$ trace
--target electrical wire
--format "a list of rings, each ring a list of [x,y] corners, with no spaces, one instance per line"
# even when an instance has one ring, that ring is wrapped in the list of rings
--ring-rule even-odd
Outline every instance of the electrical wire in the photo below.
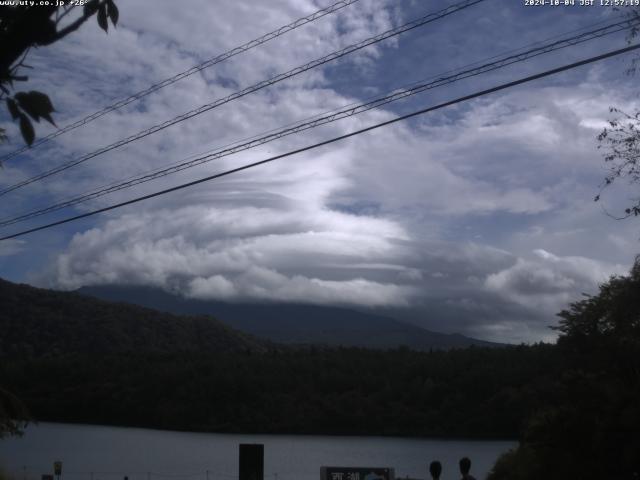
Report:
[[[246,170],[284,158],[327,145],[389,125],[450,106],[536,80],[592,63],[639,49],[640,43],[606,53],[509,82],[429,107],[343,135],[336,137],[301,148],[228,170],[196,180],[95,210],[47,224],[25,230],[9,235],[0,237],[0,241],[16,238],[24,235],[92,216],[153,198]]]
[[[30,146],[25,146],[0,157],[0,162],[10,159],[31,148],[35,148],[61,135],[93,121],[111,112],[121,108],[169,85],[242,53],[283,35],[289,32],[359,1],[360,0],[341,0],[308,16],[300,18],[286,25],[217,56],[209,59],[187,70],[154,84],[149,87],[126,98],[115,102],[103,108],[40,139]]]
[[[0,196],[30,184],[66,170],[114,149],[140,139],[203,113],[277,83],[322,65],[338,59],[366,47],[422,26],[487,0],[465,0],[438,11],[424,16],[395,28],[374,36],[303,65],[265,80],[228,96],[204,105],[133,135],[54,168],[41,173],[15,184],[0,190]]]
[[[563,36],[591,29],[611,21],[607,19],[587,25],[583,27],[549,37],[517,48],[504,51],[490,57],[485,58],[445,72],[415,81],[409,84],[398,86],[390,92],[401,89],[407,89],[433,79],[458,72],[469,68],[501,57],[528,49],[536,45],[540,45]],[[352,106],[358,105],[357,101],[322,113],[313,115],[297,121],[257,134],[252,135],[217,147],[219,149],[225,148],[243,142],[255,139],[278,130],[284,128],[298,124],[303,121],[309,121],[319,117],[327,115]],[[163,168],[177,164],[213,151],[214,150],[210,149],[206,151],[191,155],[178,161],[170,163],[158,168],[130,176],[124,179],[115,180],[102,187],[114,185],[120,182],[136,178],[136,176],[141,174],[152,173]],[[363,101],[369,101],[378,97],[374,96],[365,97]],[[622,14],[618,18],[625,18]],[[68,200],[75,197],[69,196]],[[90,193],[86,192],[82,195]]]
[[[640,24],[640,20],[625,20],[547,44],[485,64],[475,68],[464,70],[446,77],[436,77],[436,81],[414,84],[408,88],[397,90],[390,94],[361,104],[353,104],[332,113],[283,129],[273,131],[262,137],[254,137],[243,143],[237,143],[232,146],[160,169],[130,178],[124,181],[111,183],[96,190],[62,201],[50,206],[25,213],[18,216],[0,221],[0,227],[7,226],[88,201],[128,188],[176,173],[227,156],[294,134],[350,117],[429,90],[525,61],[543,54],[569,47],[591,40],[636,27]]]

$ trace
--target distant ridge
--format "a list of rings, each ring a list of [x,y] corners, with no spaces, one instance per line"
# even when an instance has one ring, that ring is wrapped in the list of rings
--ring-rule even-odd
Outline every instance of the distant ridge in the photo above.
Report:
[[[224,353],[254,351],[267,351],[268,344],[243,333],[234,330],[210,317],[181,316],[123,303],[118,304],[75,293],[35,288],[28,285],[16,284],[0,279],[0,357],[20,357],[25,358],[57,356],[76,353],[105,354],[133,352],[140,353],[176,353],[181,352]]]
[[[431,331],[406,323],[386,317],[343,308],[308,305],[271,303],[259,304],[244,304],[188,299],[152,287],[107,285],[81,288],[76,292],[105,300],[129,303],[181,315],[211,315],[237,330],[283,344],[342,346],[351,346],[381,349],[389,349],[405,346],[415,350],[422,351],[480,346],[503,346],[499,344],[475,339],[459,334],[444,334]]]

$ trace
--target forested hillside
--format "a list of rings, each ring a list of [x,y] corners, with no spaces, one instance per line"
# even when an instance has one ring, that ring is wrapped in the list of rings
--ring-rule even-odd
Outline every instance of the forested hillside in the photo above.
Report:
[[[267,353],[140,355],[76,355],[34,360],[15,359],[2,361],[0,379],[30,406],[35,418],[42,420],[142,426],[195,431],[407,435],[462,437],[516,437],[525,417],[534,408],[555,395],[561,381],[555,369],[561,363],[551,345],[529,347],[475,348],[446,352],[421,353],[403,349],[385,352],[361,349],[275,350]]]
[[[178,316],[132,305],[107,302],[77,294],[36,288],[26,285],[17,285],[0,279],[0,357],[12,357],[16,358],[54,356],[76,353],[100,354],[130,352],[233,352],[249,350],[262,351],[267,348],[266,343],[232,329],[212,318],[203,316],[196,317]]]
[[[0,384],[26,402],[35,420],[134,425],[173,429],[214,431],[516,437],[523,419],[543,393],[554,389],[549,373],[557,363],[552,346],[481,348],[453,351],[415,352],[406,347],[387,351],[352,348],[305,348],[294,350],[260,341],[231,329],[206,316],[178,316],[128,304],[108,302],[73,293],[51,291],[0,281],[0,299],[4,307],[0,313],[1,347]]]
[[[519,448],[499,459],[489,480],[523,480],[580,478],[593,479],[634,479],[640,477],[640,255],[628,276],[613,277],[602,285],[598,294],[573,303],[559,314],[561,320],[559,325],[560,337],[554,349],[561,362],[553,366],[557,387],[549,396],[545,396],[532,414],[528,415],[521,434]]]
[[[353,348],[318,348],[290,349],[262,343],[224,327],[209,318],[178,317],[136,307],[2,283],[2,361],[0,365],[0,384],[25,402],[35,419],[42,420],[141,426],[195,431],[404,435],[455,437],[519,437],[521,447],[501,458],[492,474],[491,480],[518,480],[580,478],[631,478],[640,466],[640,259],[628,276],[614,277],[601,286],[599,294],[574,303],[560,313],[559,343],[499,348],[474,347],[445,351],[418,352],[405,348],[384,351]],[[76,331],[75,335],[59,335],[63,331]]]

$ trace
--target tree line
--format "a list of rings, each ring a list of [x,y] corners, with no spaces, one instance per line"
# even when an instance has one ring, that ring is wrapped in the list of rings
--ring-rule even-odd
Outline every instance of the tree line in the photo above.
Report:
[[[491,348],[474,347],[447,351],[418,352],[403,348],[385,351],[350,348],[316,348],[294,349],[265,345],[259,350],[249,348],[220,351],[175,351],[83,352],[35,357],[6,356],[0,365],[0,383],[25,402],[35,420],[136,426],[195,431],[259,433],[303,433],[485,438],[519,438],[519,447],[499,458],[489,480],[518,480],[576,478],[633,478],[640,468],[640,263],[638,259],[628,276],[613,277],[601,286],[599,293],[569,305],[560,315],[558,343]]]
[[[556,362],[553,346],[537,345],[501,349],[483,348],[427,353],[404,349],[377,351],[354,348],[325,349],[273,350],[267,353],[250,352],[214,354],[200,353],[158,354],[150,353],[96,356],[80,354],[50,358],[5,360],[0,367],[2,382],[26,402],[36,420],[140,426],[195,431],[270,433],[303,433],[491,437],[516,437],[524,418],[546,394],[556,389],[553,368]]]

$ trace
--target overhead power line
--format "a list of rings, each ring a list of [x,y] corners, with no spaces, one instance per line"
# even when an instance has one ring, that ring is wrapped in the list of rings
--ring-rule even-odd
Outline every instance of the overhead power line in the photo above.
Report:
[[[75,196],[47,207],[31,211],[12,218],[0,220],[0,227],[8,226],[88,201],[125,189],[160,178],[227,156],[294,134],[347,118],[426,91],[531,59],[540,55],[572,46],[618,32],[640,26],[639,20],[625,20],[576,35],[552,42],[475,67],[457,72],[451,75],[435,77],[434,81],[414,84],[410,87],[395,91],[391,94],[362,103],[348,106],[323,116],[266,134],[232,146],[163,168],[135,176],[123,181],[115,182],[84,194]]]
[[[336,137],[301,148],[219,173],[146,195],[57,221],[44,225],[21,231],[4,237],[0,237],[0,241],[16,238],[31,233],[43,230],[140,202],[197,185],[206,182],[246,170],[284,158],[327,145],[389,125],[420,115],[513,87],[592,63],[639,49],[640,44],[637,44],[609,52],[583,60],[532,75],[467,95],[433,106],[429,107],[343,135]]]
[[[340,58],[371,45],[427,24],[486,0],[465,0],[441,10],[424,16],[395,28],[374,36],[281,74],[275,76],[208,104],[204,105],[133,135],[58,166],[10,186],[0,190],[0,196],[73,167],[114,149],[140,139],[220,106],[307,71]]]
[[[70,131],[87,124],[111,112],[121,108],[150,94],[185,78],[251,49],[268,42],[289,32],[348,6],[360,0],[342,0],[322,9],[317,11],[310,15],[298,19],[288,24],[217,56],[209,59],[171,77],[154,84],[147,88],[128,97],[115,102],[103,108],[40,139],[30,146],[24,146],[1,157],[0,162],[14,157],[26,151],[30,148],[34,148]]]

